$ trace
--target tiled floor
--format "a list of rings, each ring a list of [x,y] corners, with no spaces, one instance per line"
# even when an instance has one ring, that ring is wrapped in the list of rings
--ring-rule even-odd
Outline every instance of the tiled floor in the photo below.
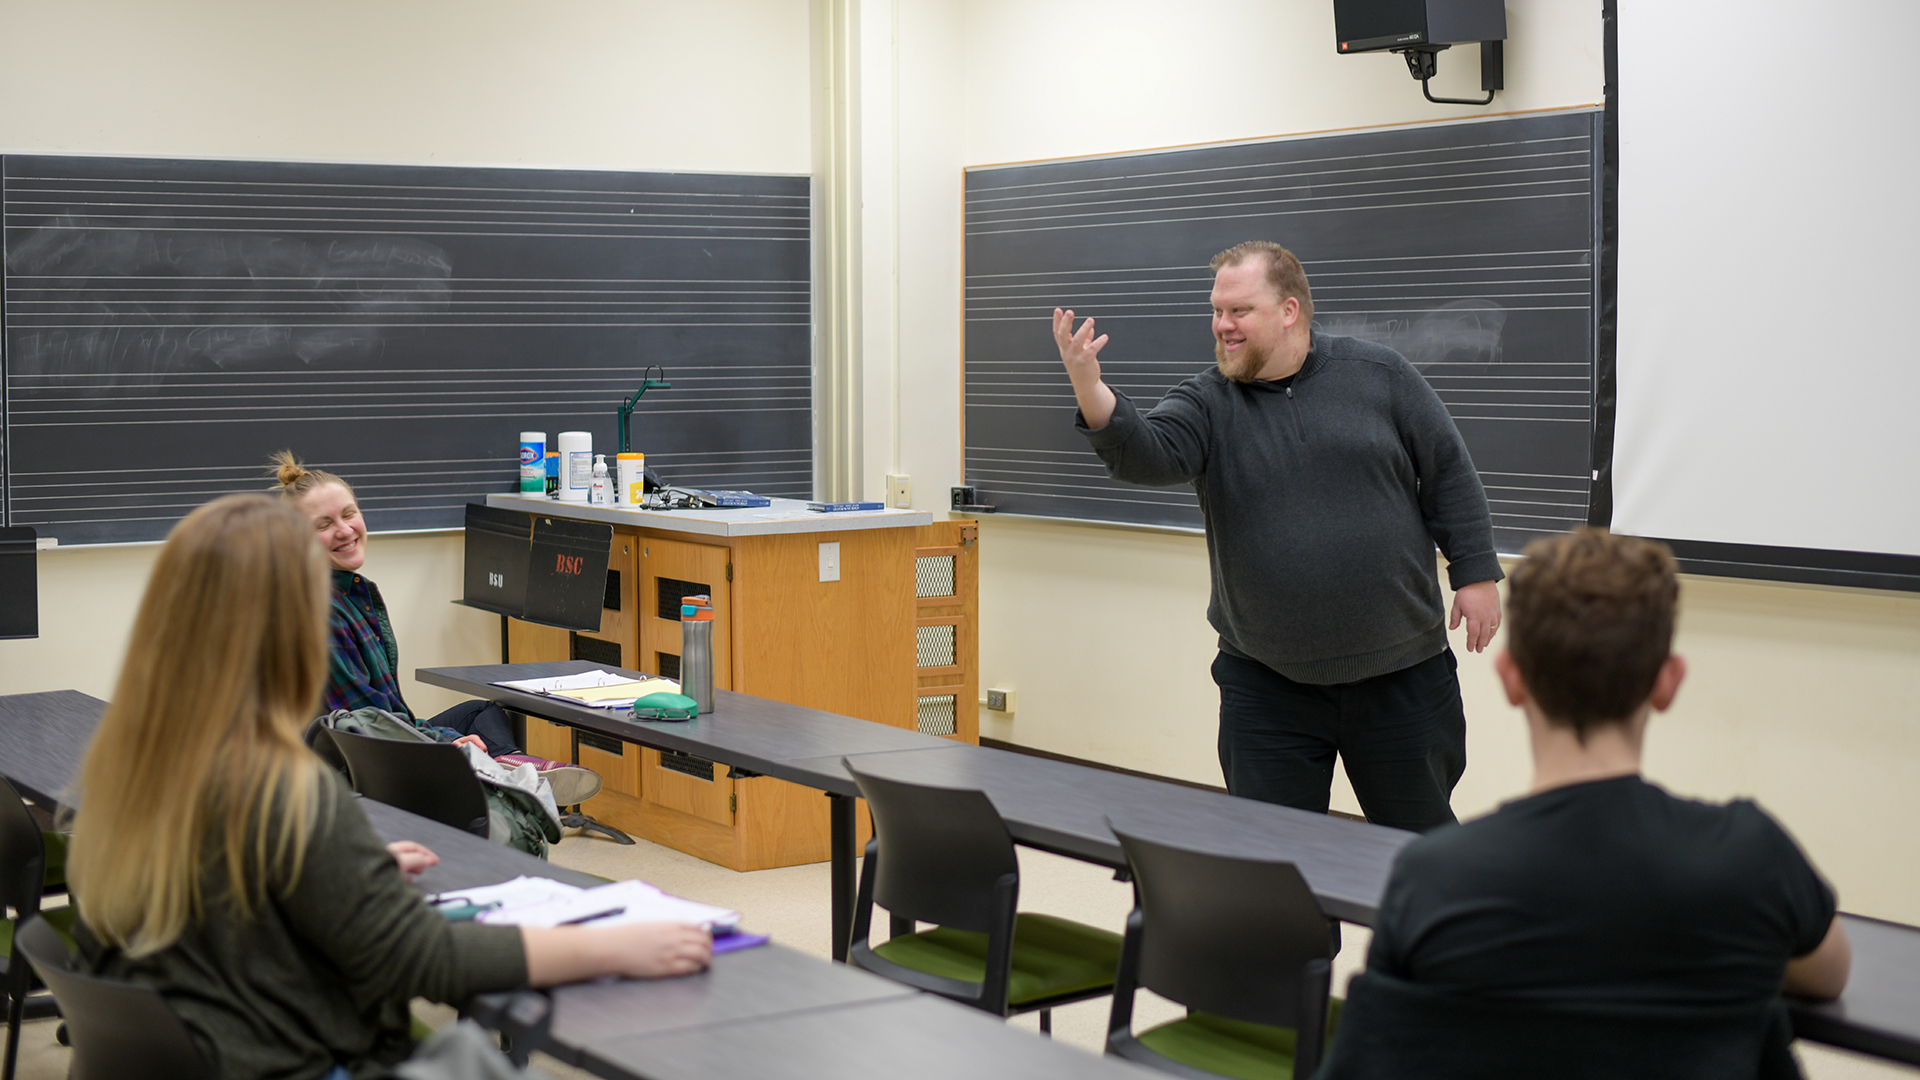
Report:
[[[826,863],[740,874],[643,841],[629,848],[599,838],[571,836],[552,850],[555,863],[612,878],[643,878],[671,892],[740,910],[747,929],[768,934],[787,946],[823,957],[828,955],[829,878]],[[1119,932],[1131,903],[1130,890],[1097,867],[1021,848],[1021,909],[1064,916]],[[1801,1043],[1800,1053],[1809,1080],[1912,1080],[1920,1071]],[[24,1080],[58,1080],[66,1075],[67,1051],[54,1043],[55,1020],[28,1023],[22,1033],[19,1075]],[[1056,1010],[1053,1036],[1060,1042],[1097,1053],[1103,1042],[1108,1003],[1103,998]],[[1348,926],[1335,972],[1336,993],[1363,961],[1370,935],[1364,930]],[[1144,1001],[1136,1011],[1136,1025],[1149,1025],[1177,1015],[1178,1009],[1166,1002]],[[537,1056],[536,1067],[561,1080],[589,1075]],[[420,1003],[417,1012],[435,1025],[452,1018],[452,1010]],[[1036,1019],[1030,1016],[1009,1021],[1015,1026],[1036,1030]]]

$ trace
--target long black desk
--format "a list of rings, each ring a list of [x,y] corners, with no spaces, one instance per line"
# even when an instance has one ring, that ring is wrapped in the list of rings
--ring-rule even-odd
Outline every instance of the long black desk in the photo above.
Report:
[[[708,972],[683,978],[582,983],[552,989],[552,1019],[537,1047],[565,1062],[615,1080],[761,1080],[771,1077],[1015,1076],[1142,1080],[1149,1074],[1126,1063],[1055,1045],[983,1014],[848,967],[771,944],[717,956]],[[415,881],[424,891],[436,892],[498,882],[524,873],[591,887],[596,879],[384,804],[360,800],[371,823],[387,840],[414,839],[435,851],[442,860]],[[512,995],[489,995],[469,1004],[469,1014],[496,1024]]]
[[[724,760],[718,751],[734,739],[752,742],[749,719],[810,714],[801,732],[769,733],[756,745],[769,774],[851,795],[850,780],[829,746],[810,756],[777,759],[764,753],[853,730],[874,765],[891,774],[956,785],[978,779],[1000,808],[1021,807],[1036,845],[1085,858],[1102,848],[1093,834],[1099,813],[1152,815],[1156,830],[1194,837],[1196,845],[1227,850],[1211,806],[1185,803],[1182,792],[1211,793],[1019,755],[971,748],[879,725],[719,692],[715,714],[678,725],[634,724],[579,706],[604,734]],[[658,1011],[666,1025],[644,1028],[655,1035],[754,1018],[772,1025],[780,1016],[815,1016],[826,1032],[842,1021],[828,1014],[853,1002],[897,1004],[891,996],[872,997],[818,971],[838,971],[870,987],[867,976],[838,965],[813,964],[813,974],[788,982],[732,977],[789,961],[740,958],[781,953],[807,960],[775,945],[717,957],[712,973],[690,980],[569,987],[556,993],[555,1054],[606,1076],[643,1075],[614,1071],[626,1050],[623,1033],[637,1030],[634,1010]],[[1789,1001],[1797,1037],[1920,1066],[1920,928],[1846,913],[1842,918],[1854,950],[1848,991],[1834,1002]],[[0,696],[0,772],[32,799],[50,805],[61,802],[106,703],[75,691]],[[388,839],[418,839],[443,859],[418,879],[423,889],[438,891],[494,882],[526,872],[589,885],[594,879],[383,804],[362,801],[369,818]],[[662,1039],[645,1075],[658,1080],[721,1074],[754,1055],[747,1046],[702,1050]],[[1302,841],[1274,834],[1274,820],[1257,816],[1263,804],[1233,800],[1255,810],[1247,825],[1230,830],[1233,849],[1287,857]],[[889,1033],[866,1030],[881,1014],[846,1022],[840,1043],[858,1048],[864,1039],[891,1040]],[[925,1058],[891,1057],[892,1066],[944,1077],[947,1062]],[[1057,768],[1114,778],[1112,783],[1056,785]],[[519,694],[532,713],[572,723],[572,715],[553,715],[555,700]],[[938,743],[919,756],[888,748],[901,737]],[[957,1019],[940,1024],[973,1040],[983,1028]],[[784,1012],[814,994],[831,1008]],[[423,681],[492,697],[489,691],[423,677]],[[1100,802],[1102,796],[1135,798],[1115,812]],[[851,1077],[868,1075],[862,1058],[844,1066]],[[777,1061],[797,1061],[821,1048],[809,1046]],[[651,731],[661,727],[679,727],[672,743]],[[1018,1076],[1026,1069],[997,1062],[989,1066]],[[1076,1075],[1078,1061],[1061,1062],[1062,1075]],[[1371,912],[1379,891],[1357,899]],[[1373,855],[1388,863],[1396,847]],[[742,709],[720,713],[735,698]],[[1009,1030],[981,1015],[990,1029]],[[648,728],[645,738],[627,731]]]
[[[849,783],[823,784],[820,771],[789,768],[786,763],[831,754],[947,748],[955,744],[933,736],[722,690],[716,691],[716,711],[688,721],[637,722],[619,711],[593,708],[561,698],[525,693],[491,685],[497,681],[552,677],[604,668],[588,661],[565,661],[532,664],[494,665],[416,670],[418,681],[501,702],[509,708],[629,742],[687,753],[754,775],[764,775],[824,790],[830,799],[831,859],[831,939],[834,959],[844,960],[853,917],[856,853],[855,789]],[[610,667],[636,678],[641,673]]]
[[[908,1074],[928,1080],[982,1076],[1114,1080],[1142,1080],[1157,1075],[1117,1059],[1097,1057],[1008,1026],[996,1018],[848,967],[770,944],[717,956],[708,972],[684,978],[593,982],[554,988],[550,1025],[536,1047],[569,1064],[615,1080],[757,1080],[780,1076],[886,1080]],[[415,882],[425,891],[441,891],[501,881],[525,873],[591,886],[597,880],[392,807],[362,799],[361,805],[384,838],[421,841],[442,858]],[[469,1004],[469,1013],[495,1023],[512,995],[489,995]]]
[[[823,790],[833,799],[833,941],[835,958],[844,958],[855,888],[853,797],[859,792],[841,759],[902,779],[986,790],[1017,842],[1119,870],[1126,865],[1117,840],[1104,822],[1109,814],[1118,822],[1150,805],[1155,833],[1206,848],[1266,855],[1294,862],[1330,916],[1370,924],[1394,854],[1413,834],[1165,782],[968,745],[883,725],[726,691],[715,691],[715,711],[688,721],[634,721],[616,710],[596,709],[569,700],[508,690],[491,683],[575,673],[602,667],[583,660],[532,664],[420,669],[415,676],[423,682],[498,701],[520,711],[630,742],[689,753],[730,766]]]
[[[0,696],[0,771],[24,795],[46,807],[65,803],[67,789],[104,710],[106,702],[76,691],[53,692]]]

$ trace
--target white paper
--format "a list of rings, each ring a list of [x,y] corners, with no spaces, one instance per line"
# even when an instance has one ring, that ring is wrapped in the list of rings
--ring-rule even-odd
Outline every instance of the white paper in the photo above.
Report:
[[[585,890],[572,885],[546,878],[520,876],[501,883],[439,893],[434,898],[435,902],[447,903],[459,901],[478,906],[499,904],[502,909],[535,905],[581,893]]]
[[[542,695],[563,697],[572,703],[594,708],[628,711],[637,698],[659,692],[677,692],[681,686],[675,681],[652,676],[636,679],[600,670],[580,674],[539,679],[494,682],[490,684]],[[576,697],[578,693],[605,687],[631,687],[635,692],[596,699]]]
[[[527,903],[517,903],[479,914],[478,921],[494,924],[546,927],[565,925],[587,925],[599,927],[648,922],[670,922],[694,924],[715,934],[735,931],[741,918],[738,912],[669,895],[652,885],[635,880],[626,880]]]
[[[547,678],[511,681],[501,681],[491,684],[532,693],[551,693],[556,691],[584,689],[637,681],[626,676],[598,669],[588,672]]]

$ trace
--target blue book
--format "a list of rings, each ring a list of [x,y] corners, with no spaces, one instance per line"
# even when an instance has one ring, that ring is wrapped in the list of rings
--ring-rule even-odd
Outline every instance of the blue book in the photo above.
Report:
[[[857,501],[819,502],[808,502],[808,509],[817,512],[838,512],[879,510],[885,508],[885,503],[877,501]]]
[[[700,503],[707,506],[723,508],[762,507],[770,506],[771,501],[768,497],[756,495],[748,491],[731,489],[685,489]]]

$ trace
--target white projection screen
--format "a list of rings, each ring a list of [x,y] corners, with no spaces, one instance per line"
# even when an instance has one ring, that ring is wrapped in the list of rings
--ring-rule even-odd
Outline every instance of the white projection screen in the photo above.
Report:
[[[1832,571],[1801,579],[1916,589],[1856,568],[1915,575],[1920,554],[1920,102],[1914,57],[1920,46],[1920,2],[1908,0],[1615,0],[1618,152],[1617,403],[1612,472],[1614,530],[1664,539],[1787,550],[1741,556],[1753,564],[1811,562]],[[1892,558],[1833,558],[1841,552]]]

